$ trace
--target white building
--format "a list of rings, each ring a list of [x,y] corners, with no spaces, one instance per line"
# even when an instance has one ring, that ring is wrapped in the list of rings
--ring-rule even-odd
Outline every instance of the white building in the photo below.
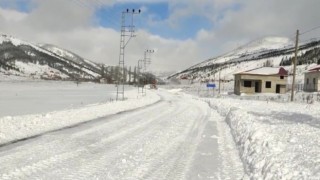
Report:
[[[319,92],[320,90],[320,65],[318,65],[310,69],[305,73],[304,80],[304,91],[311,92]]]

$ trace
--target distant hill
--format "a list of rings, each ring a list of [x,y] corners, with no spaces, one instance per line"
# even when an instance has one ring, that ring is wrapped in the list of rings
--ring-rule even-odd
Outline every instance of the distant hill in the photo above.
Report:
[[[12,75],[46,79],[79,80],[88,81],[92,81],[96,80],[100,78],[102,73],[101,66],[96,63],[86,60],[75,54],[65,50],[59,48],[52,45],[37,45],[20,40],[11,36],[4,35],[0,35],[0,73],[7,75]]]
[[[11,36],[4,35],[0,35],[0,80],[22,80],[26,78],[50,80],[60,80],[83,81],[91,81],[107,83],[116,83],[119,78],[125,78],[125,82],[129,84],[134,84],[143,79],[152,79],[153,75],[151,74],[144,74],[138,73],[137,67],[127,67],[123,70],[117,66],[108,66],[103,64],[99,64],[88,60],[72,52],[56,46],[55,45],[45,44],[36,45],[16,38]]]
[[[272,66],[276,67],[281,66],[289,66],[294,55],[294,43],[289,40],[290,39],[279,37],[267,37],[253,41],[221,56],[211,58],[188,68],[180,72],[170,75],[167,79],[188,79],[194,82],[199,82],[216,81],[220,73],[221,78],[228,80],[233,80],[233,74],[237,72],[267,66]],[[319,57],[320,51],[320,40],[314,39],[307,42],[300,43],[299,48],[298,64],[303,65],[305,69],[309,64],[320,63]],[[300,72],[304,71],[302,68]]]

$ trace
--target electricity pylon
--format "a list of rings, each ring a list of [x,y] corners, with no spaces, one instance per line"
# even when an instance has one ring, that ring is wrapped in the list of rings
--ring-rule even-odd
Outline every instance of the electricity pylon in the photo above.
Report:
[[[121,26],[120,45],[119,63],[118,67],[119,67],[117,78],[117,91],[116,100],[124,100],[124,87],[126,79],[125,74],[125,49],[130,40],[135,36],[134,31],[135,33],[134,19],[134,15],[142,13],[141,12],[141,10],[135,11],[135,9],[130,10],[126,9],[127,10],[122,12]],[[126,17],[130,17],[129,22],[127,22]],[[122,86],[122,87],[119,86],[123,85]]]
[[[146,95],[146,90],[144,88],[146,87],[144,87],[146,83],[146,73],[147,65],[150,65],[151,61],[151,53],[154,53],[154,50],[153,50],[148,49],[144,51],[144,56],[143,60],[138,60],[138,68],[139,76],[142,78],[139,78],[138,87],[138,94],[140,94],[140,92],[143,96]],[[140,89],[141,87],[141,91]]]
[[[151,53],[154,53],[154,50],[152,49],[147,49],[146,51],[145,49],[144,56],[144,67],[145,69],[144,70],[146,71],[147,64],[148,65],[152,64],[151,63]]]
[[[144,62],[141,58],[139,61],[138,59],[138,85],[137,83],[138,89],[138,94],[140,94],[144,95],[144,89],[143,80],[142,78],[144,73],[143,72],[144,66],[143,68]]]

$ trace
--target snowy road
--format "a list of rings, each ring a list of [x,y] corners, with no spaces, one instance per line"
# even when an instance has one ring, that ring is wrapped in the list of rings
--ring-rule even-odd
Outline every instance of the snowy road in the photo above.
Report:
[[[221,142],[232,144],[229,138],[225,139],[225,134],[219,133],[217,127],[218,117],[213,116],[212,111],[206,103],[176,94],[161,91],[162,101],[152,105],[128,112],[102,118],[70,128],[61,130],[6,146],[0,148],[0,179],[153,179],[229,179],[239,179],[243,174],[241,164],[234,146],[228,146],[229,150],[221,153],[222,146]]]

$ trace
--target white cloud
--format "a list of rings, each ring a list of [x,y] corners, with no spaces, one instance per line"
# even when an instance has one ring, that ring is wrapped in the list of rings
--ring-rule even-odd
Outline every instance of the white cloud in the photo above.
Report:
[[[215,21],[229,8],[239,2],[235,0],[199,0],[196,1],[192,0],[173,0],[169,2],[169,7],[171,12],[170,16],[167,21],[172,25],[176,25],[182,19],[195,15],[210,19],[210,20]]]
[[[87,27],[92,23],[91,20],[93,16],[94,9],[86,8],[76,5],[73,1],[57,0],[53,1],[49,0],[34,0],[37,5],[35,9],[29,14],[27,18],[24,22],[26,26],[29,26],[37,30],[42,30],[46,32],[65,31],[74,30],[72,29]]]
[[[20,18],[13,22],[8,19],[3,20],[11,23],[6,25],[7,29],[5,33],[10,34],[22,39],[36,43],[45,43],[54,44],[79,54],[79,55],[97,62],[100,62],[112,65],[117,65],[119,56],[120,33],[112,29],[95,26],[92,22],[93,9],[79,6],[73,3],[62,0],[53,1],[49,0],[33,0],[38,5],[29,13],[24,15],[24,18]],[[157,49],[157,53],[153,54],[153,64],[151,68],[159,70],[163,70],[167,69],[171,70],[185,68],[192,64],[194,60],[198,57],[198,49],[197,45],[194,41],[190,40],[183,41],[171,39],[167,39],[153,35],[144,30],[140,30],[137,34],[137,38],[133,38],[126,48],[126,65],[135,66],[138,60],[142,58],[144,50],[148,48]],[[12,14],[19,13],[18,11],[9,10]],[[8,10],[2,10],[6,13]]]
[[[20,12],[14,10],[6,9],[0,9],[0,15],[5,21],[14,22],[23,20],[27,15],[26,13]]]
[[[217,38],[216,41],[231,44],[231,42],[239,42],[248,41],[265,36],[282,36],[293,37],[295,33],[296,29],[307,29],[313,27],[318,24],[318,20],[320,16],[318,12],[318,7],[320,7],[320,1],[316,0],[310,0],[302,2],[298,0],[286,0],[282,1],[274,0],[263,1],[247,0],[242,2],[242,8],[238,11],[230,11],[226,13],[224,18],[220,23],[218,29],[215,29],[215,33]],[[309,37],[305,36],[304,38],[308,38],[315,35],[310,34]],[[320,34],[319,30],[317,34]]]
[[[126,63],[132,66],[137,64],[138,59],[142,58],[144,50],[148,48],[153,48],[158,50],[153,56],[153,63],[150,68],[161,70],[181,70],[215,55],[219,55],[236,47],[236,46],[262,36],[275,35],[289,36],[294,34],[297,28],[304,30],[316,26],[320,17],[318,10],[320,6],[320,1],[316,0],[309,0],[302,2],[299,0],[285,0],[281,1],[275,0],[262,1],[252,0],[243,0],[239,1],[233,0],[201,0],[197,1],[191,0],[175,0],[169,1],[170,13],[169,18],[164,22],[160,22],[149,20],[153,23],[172,23],[172,25],[176,25],[187,16],[198,15],[206,17],[211,20],[214,25],[211,29],[200,29],[194,38],[190,38],[186,40],[169,39],[154,35],[146,29],[137,31],[138,36],[131,41],[126,49]],[[95,22],[93,15],[95,7],[102,4],[106,4],[110,5],[120,1],[98,0],[91,0],[92,4],[87,5],[74,2],[86,0],[33,0],[36,6],[28,13],[24,13],[14,10],[4,9],[0,9],[0,15],[1,31],[32,42],[41,43],[48,43],[57,45],[75,52],[84,57],[95,61],[113,65],[118,63],[120,35],[118,31],[111,29],[99,27]],[[320,31],[307,34],[301,38],[320,36]],[[240,9],[236,10],[232,8],[235,2],[240,3]],[[156,0],[151,2],[160,2]]]
[[[153,56],[152,64],[149,68],[156,70],[156,69],[165,70],[165,69],[172,70],[182,70],[189,67],[190,65],[194,64],[194,60],[200,56],[200,50],[196,42],[192,40],[187,40],[181,41],[183,40],[166,39],[159,36],[152,35],[145,32],[141,31],[137,33],[139,33],[139,38],[131,45],[134,47],[140,47],[139,51],[141,52],[139,58],[143,57],[143,50],[149,48],[156,49],[157,51]]]
[[[231,0],[222,1],[216,0],[200,0],[198,1],[186,0],[182,2],[182,0],[176,0],[171,3],[172,12],[178,9],[176,13],[172,13],[169,20],[174,24],[182,20],[185,14],[191,15],[195,12],[200,15],[210,18],[213,23],[212,29],[200,29],[197,34],[194,40],[197,43],[201,50],[201,56],[198,58],[204,58],[203,60],[210,57],[216,56],[233,49],[243,44],[255,39],[267,36],[279,36],[294,37],[296,29],[304,30],[319,25],[318,20],[320,16],[318,9],[320,6],[320,1],[316,0],[310,0],[302,2],[299,0],[285,0],[281,1],[275,0],[262,1],[252,0],[243,0],[239,1]],[[320,37],[320,30],[307,34],[300,38],[303,39],[307,39],[313,37]]]

